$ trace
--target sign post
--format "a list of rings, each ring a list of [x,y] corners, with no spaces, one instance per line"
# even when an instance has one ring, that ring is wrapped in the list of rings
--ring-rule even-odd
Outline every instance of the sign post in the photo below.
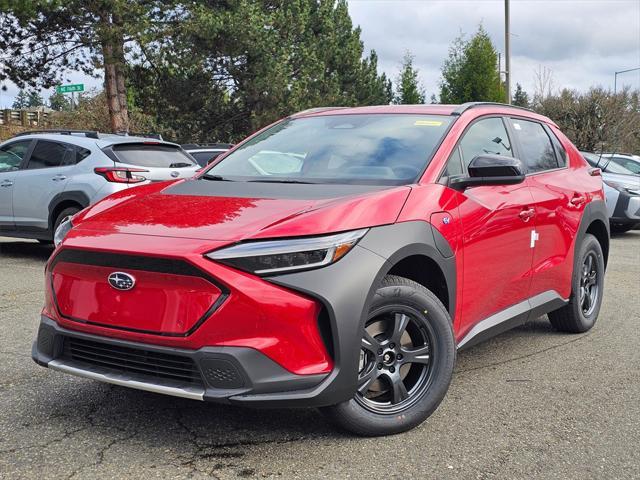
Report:
[[[62,85],[56,86],[56,92],[62,94],[67,93],[71,93],[71,106],[72,110],[74,109],[75,97],[75,92],[84,92],[84,84],[70,84],[68,85]]]

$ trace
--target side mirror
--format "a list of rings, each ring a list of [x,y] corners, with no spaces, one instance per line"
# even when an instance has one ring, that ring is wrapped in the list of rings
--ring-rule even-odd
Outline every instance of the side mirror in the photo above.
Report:
[[[451,178],[448,185],[455,190],[463,191],[467,188],[475,186],[492,185],[508,185],[521,183],[525,180],[524,166],[521,160],[509,156],[485,154],[473,158],[468,167],[469,176]]]

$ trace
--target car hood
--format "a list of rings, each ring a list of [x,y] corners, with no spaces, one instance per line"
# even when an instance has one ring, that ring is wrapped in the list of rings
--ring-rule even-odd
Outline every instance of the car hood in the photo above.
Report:
[[[636,187],[640,185],[640,175],[632,174],[624,174],[605,172],[604,171],[601,173],[603,180],[615,182],[624,184],[628,184],[631,186],[636,186]]]
[[[74,221],[74,230],[170,237],[189,238],[232,242],[250,238],[314,235],[393,223],[397,218],[411,188],[407,186],[324,185],[211,181],[202,179],[192,179],[170,183],[159,183],[133,188],[109,197],[84,211]]]

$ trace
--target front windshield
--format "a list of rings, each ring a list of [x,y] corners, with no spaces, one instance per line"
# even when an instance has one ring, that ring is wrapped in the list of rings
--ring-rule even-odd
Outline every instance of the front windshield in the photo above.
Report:
[[[207,171],[205,177],[241,181],[309,183],[331,183],[397,185],[415,182],[428,163],[452,121],[449,116],[393,114],[356,115],[323,116],[284,120],[245,143]]]

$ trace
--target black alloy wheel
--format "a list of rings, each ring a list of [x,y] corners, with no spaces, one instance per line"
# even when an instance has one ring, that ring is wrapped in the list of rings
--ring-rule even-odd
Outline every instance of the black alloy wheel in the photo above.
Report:
[[[438,353],[432,340],[434,334],[428,323],[419,319],[428,312],[420,312],[402,305],[390,305],[373,312],[366,326],[360,354],[360,369],[358,379],[358,393],[355,398],[364,408],[377,413],[396,413],[411,407],[428,387],[433,373],[431,358]]]

